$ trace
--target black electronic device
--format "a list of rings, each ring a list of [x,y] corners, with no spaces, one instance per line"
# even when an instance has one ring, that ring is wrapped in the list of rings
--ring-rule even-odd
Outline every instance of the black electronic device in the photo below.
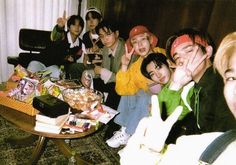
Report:
[[[33,102],[33,107],[35,108],[45,115],[52,118],[58,117],[58,116],[66,114],[69,112],[69,104],[49,94],[45,95],[39,96],[34,97]]]

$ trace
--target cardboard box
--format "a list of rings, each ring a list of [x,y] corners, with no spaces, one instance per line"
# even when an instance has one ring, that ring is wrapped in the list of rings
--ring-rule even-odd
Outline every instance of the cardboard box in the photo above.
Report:
[[[5,96],[0,96],[0,104],[18,111],[22,112],[31,116],[35,116],[38,112],[38,110],[37,110],[30,104],[29,104],[16,100],[13,99]],[[2,92],[7,92],[11,89],[16,87],[18,83],[9,81],[6,83],[6,89]]]
[[[12,99],[8,97],[2,96],[0,96],[0,104],[11,108],[18,111],[22,112],[31,116],[35,116],[38,112],[38,110],[37,110],[30,104],[25,103],[17,100]]]

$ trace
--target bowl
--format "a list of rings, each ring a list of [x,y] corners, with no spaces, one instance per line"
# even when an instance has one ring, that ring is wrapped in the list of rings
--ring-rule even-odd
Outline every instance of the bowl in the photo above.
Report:
[[[102,103],[102,93],[98,91],[92,89],[84,88],[86,87],[81,87],[79,88],[69,88],[62,91],[62,94],[64,101],[68,103],[71,107],[75,109],[84,111],[93,110],[98,104]]]

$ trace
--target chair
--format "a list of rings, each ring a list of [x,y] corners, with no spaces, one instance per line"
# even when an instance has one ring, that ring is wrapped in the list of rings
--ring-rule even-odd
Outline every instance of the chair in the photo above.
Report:
[[[28,66],[29,62],[33,60],[37,60],[41,54],[46,48],[47,45],[51,43],[50,36],[51,32],[49,31],[40,30],[32,29],[26,29],[22,28],[19,32],[19,47],[23,50],[17,57],[9,56],[7,57],[7,61],[8,63],[13,65],[16,66],[19,64],[26,68]]]

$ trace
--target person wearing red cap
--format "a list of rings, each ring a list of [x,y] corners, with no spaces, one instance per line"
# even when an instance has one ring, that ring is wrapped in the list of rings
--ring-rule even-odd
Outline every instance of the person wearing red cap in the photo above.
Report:
[[[177,107],[170,116],[165,121],[161,117],[157,96],[152,96],[151,115],[141,120],[136,130],[124,148],[118,152],[120,156],[120,165],[141,164],[147,164],[170,165],[174,164],[179,165],[211,165],[233,165],[236,161],[235,152],[236,154],[236,128],[225,132],[211,132],[202,134],[194,135],[182,136],[177,139],[176,144],[171,144],[165,147],[165,140],[171,128],[181,113],[181,108]],[[236,32],[233,32],[224,37],[216,53],[214,61],[214,67],[217,69],[224,81],[224,96],[231,113],[234,117],[234,123],[236,126],[236,83],[235,79],[236,75]],[[223,125],[228,123],[222,122]]]
[[[118,94],[122,96],[117,111],[118,109],[119,114],[114,118],[114,122],[122,127],[120,130],[115,132],[113,136],[105,142],[111,147],[116,148],[121,145],[125,145],[130,137],[134,132],[137,126],[139,121],[144,117],[148,115],[148,106],[150,102],[150,96],[149,85],[154,82],[150,80],[141,74],[141,65],[144,58],[148,56],[148,54],[159,51],[165,54],[164,49],[159,48],[155,48],[158,42],[158,38],[152,33],[144,26],[138,25],[131,29],[128,40],[126,42],[126,53],[122,56],[121,61],[121,69],[117,72],[116,77],[116,90]],[[131,62],[133,58],[137,57],[139,58],[135,62]]]
[[[208,33],[207,32],[192,28],[188,28],[179,31],[167,40],[166,50],[168,58],[176,65],[176,67],[169,85],[165,86],[158,95],[163,115],[164,114],[170,115],[177,106],[181,104],[184,108],[179,121],[175,123],[167,139],[167,143],[173,143],[180,135],[210,132],[215,131],[226,131],[236,127],[234,118],[228,109],[223,95],[223,83],[222,79],[217,72],[214,72],[212,65],[214,50],[214,45]],[[188,89],[184,92],[181,92],[186,88]]]

